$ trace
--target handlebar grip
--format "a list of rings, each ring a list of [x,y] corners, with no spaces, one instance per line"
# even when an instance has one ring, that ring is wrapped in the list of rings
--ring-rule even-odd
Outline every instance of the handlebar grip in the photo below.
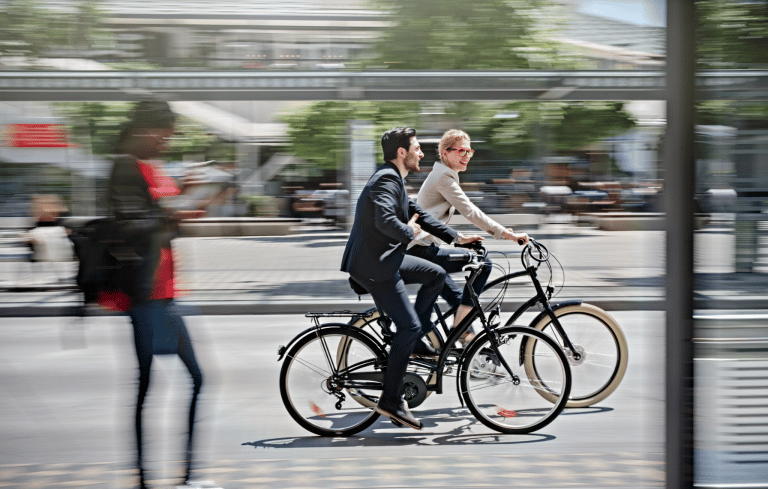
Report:
[[[482,249],[483,249],[482,241],[481,240],[477,240],[477,241],[470,242],[465,244],[454,243],[454,247],[465,248],[474,250],[478,251]]]
[[[448,259],[446,260],[450,262],[455,261],[466,261],[468,257],[464,254],[448,254],[446,258]],[[472,252],[468,252],[471,254],[472,256]],[[471,255],[470,258],[471,260]]]
[[[518,245],[522,245],[521,246],[525,243],[525,240],[521,238],[517,240]]]

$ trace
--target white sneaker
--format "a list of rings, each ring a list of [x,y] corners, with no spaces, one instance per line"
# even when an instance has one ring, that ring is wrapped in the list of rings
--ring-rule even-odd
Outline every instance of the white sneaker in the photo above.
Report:
[[[219,485],[212,481],[196,481],[188,481],[183,485],[177,486],[177,489],[223,489]]]

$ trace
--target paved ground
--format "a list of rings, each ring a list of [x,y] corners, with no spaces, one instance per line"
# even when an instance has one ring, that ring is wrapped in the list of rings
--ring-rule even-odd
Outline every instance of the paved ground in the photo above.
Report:
[[[380,456],[374,463],[368,457],[335,459],[315,458],[305,460],[279,459],[249,461],[237,460],[217,460],[212,463],[216,467],[199,473],[206,480],[213,480],[227,489],[280,487],[290,489],[345,488],[459,488],[545,487],[549,489],[578,487],[589,488],[632,488],[636,489],[664,487],[663,453],[651,459],[637,458],[636,454],[618,452],[608,458],[603,454],[578,453],[565,457],[558,455],[480,455],[455,457],[449,464],[442,456]],[[102,488],[128,488],[135,484],[132,471],[122,464],[110,463],[92,464],[0,465],[0,487],[37,488],[85,487]],[[171,487],[177,480],[169,478],[149,481],[153,487]]]
[[[199,407],[201,478],[218,481],[225,489],[284,488],[541,487],[552,488],[663,487],[663,367],[654,356],[663,335],[663,313],[650,311],[620,311],[615,314],[625,329],[632,353],[623,384],[609,398],[592,408],[568,409],[543,430],[527,435],[500,435],[476,421],[466,408],[460,407],[451,376],[444,395],[433,395],[414,411],[426,425],[422,432],[396,427],[384,419],[351,438],[321,438],[308,433],[290,418],[278,393],[277,347],[305,328],[308,322],[302,315],[198,316],[187,320],[206,379]],[[0,318],[0,487],[61,487],[133,488],[131,414],[135,394],[136,370],[129,323],[123,316],[88,318],[84,324],[73,318]],[[188,386],[186,373],[176,357],[160,357],[153,365],[153,380],[145,409],[148,437],[147,458],[152,487],[170,487],[180,472],[179,448]]]

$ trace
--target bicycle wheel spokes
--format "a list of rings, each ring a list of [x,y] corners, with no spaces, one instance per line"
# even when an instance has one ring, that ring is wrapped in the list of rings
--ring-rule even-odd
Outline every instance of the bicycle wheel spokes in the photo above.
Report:
[[[461,388],[466,404],[478,420],[492,429],[506,433],[528,433],[544,427],[555,418],[564,407],[570,387],[570,374],[564,355],[553,341],[537,331],[513,326],[504,328],[499,331],[501,342],[499,352],[511,369],[511,375],[491,347],[489,336],[484,336],[471,345],[461,369]],[[525,341],[537,341],[541,346],[534,351],[535,359],[530,359],[536,366],[538,374],[534,379],[528,377],[520,361]],[[560,401],[552,404],[537,392],[543,390]]]
[[[573,346],[575,351],[565,351],[573,376],[573,384],[568,407],[586,407],[602,400],[615,390],[622,378],[627,365],[627,349],[625,337],[619,326],[612,317],[600,309],[584,303],[555,310],[557,317]],[[547,316],[534,327],[553,337],[558,336],[550,320]]]
[[[378,416],[371,408],[380,396],[382,374],[376,361],[378,353],[377,347],[366,338],[335,327],[317,334],[309,335],[295,344],[287,355],[281,372],[280,385],[284,404],[293,418],[306,429],[322,436],[347,436],[358,432],[370,426]],[[345,363],[340,370],[337,365],[329,365],[329,361],[336,362],[335,355],[328,356],[328,352],[338,352],[339,345],[343,345]]]

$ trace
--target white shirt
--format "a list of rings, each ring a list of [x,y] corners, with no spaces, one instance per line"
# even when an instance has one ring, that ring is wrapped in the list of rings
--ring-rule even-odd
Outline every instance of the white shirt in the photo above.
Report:
[[[471,202],[459,185],[458,173],[441,162],[436,162],[427,178],[422,185],[418,194],[417,203],[421,208],[443,223],[447,225],[455,210],[479,228],[490,234],[498,240],[506,228],[490,218]],[[408,247],[416,245],[428,246],[432,244],[441,245],[443,241],[422,230],[418,237],[411,242]]]

